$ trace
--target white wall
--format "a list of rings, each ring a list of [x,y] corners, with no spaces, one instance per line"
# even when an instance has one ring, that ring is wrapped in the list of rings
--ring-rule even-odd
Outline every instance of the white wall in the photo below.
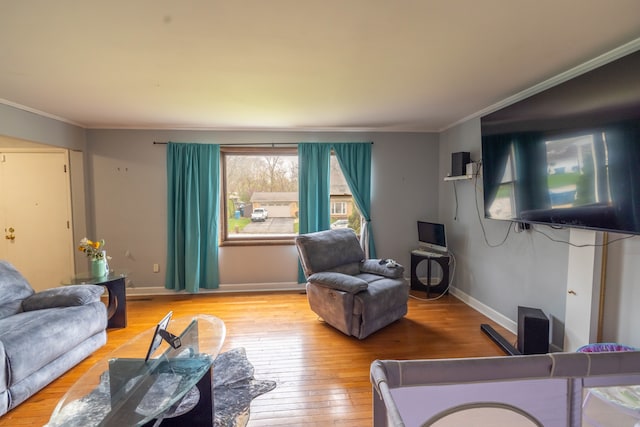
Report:
[[[104,238],[107,242],[107,250],[113,258],[111,265],[131,272],[130,279],[135,288],[156,288],[164,286],[164,271],[166,251],[166,145],[154,145],[153,141],[197,142],[204,143],[260,143],[362,141],[373,141],[372,156],[372,221],[378,255],[408,265],[410,252],[417,240],[416,220],[422,218],[436,218],[438,194],[438,138],[436,134],[414,133],[325,133],[277,132],[152,131],[119,130],[88,130],[87,134],[88,166],[95,224],[95,239]],[[297,280],[297,255],[293,245],[278,246],[220,247],[220,273],[221,289],[250,290],[276,288],[294,284]],[[153,263],[161,264],[160,273],[152,273]]]
[[[568,255],[568,244],[551,241],[540,232],[565,243],[569,238],[568,230],[559,230],[537,225],[532,230],[518,233],[512,229],[504,244],[500,244],[506,236],[510,226],[510,222],[484,219],[482,183],[478,180],[456,182],[458,208],[456,217],[456,200],[452,182],[440,181],[439,219],[446,224],[450,247],[455,254],[458,264],[453,285],[464,299],[501,320],[506,320],[505,326],[515,331],[518,305],[540,308],[551,320],[551,343],[559,349],[563,345]],[[603,340],[621,342],[640,347],[640,314],[637,308],[640,301],[639,263],[635,261],[640,251],[640,238],[610,244],[609,255],[604,330]],[[440,134],[440,176],[444,177],[450,170],[452,152],[469,151],[473,161],[481,160],[480,119],[475,117]],[[611,240],[621,236],[611,234]],[[486,233],[486,243],[481,223]]]

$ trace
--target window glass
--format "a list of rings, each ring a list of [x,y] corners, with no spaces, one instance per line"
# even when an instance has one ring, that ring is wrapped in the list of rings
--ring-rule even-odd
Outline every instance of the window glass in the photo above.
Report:
[[[277,148],[252,148],[226,147],[221,149],[223,168],[224,215],[221,221],[224,231],[223,240],[228,242],[254,240],[290,240],[298,233],[298,163],[297,150]]]
[[[330,161],[331,174],[330,172],[331,226],[332,229],[341,228],[351,228],[359,235],[360,231],[361,215],[354,201],[350,190],[348,184],[340,167],[336,156],[332,155]]]

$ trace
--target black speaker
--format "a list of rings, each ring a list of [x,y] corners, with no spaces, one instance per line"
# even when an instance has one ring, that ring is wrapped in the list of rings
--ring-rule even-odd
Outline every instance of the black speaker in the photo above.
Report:
[[[518,320],[517,349],[523,354],[543,354],[548,353],[549,345],[549,320],[540,309],[518,306]]]
[[[460,176],[466,174],[466,165],[471,162],[470,159],[470,152],[457,152],[452,154],[451,161],[451,176]]]

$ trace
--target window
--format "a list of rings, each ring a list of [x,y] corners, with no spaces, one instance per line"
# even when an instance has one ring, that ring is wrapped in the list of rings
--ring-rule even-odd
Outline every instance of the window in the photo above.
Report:
[[[331,214],[332,216],[337,215],[346,215],[347,213],[347,203],[343,201],[342,202],[336,201],[332,201],[331,204]]]
[[[222,177],[221,193],[223,197],[220,225],[222,230],[221,237],[224,244],[292,243],[299,230],[298,177],[298,157],[297,148],[249,147],[221,147]],[[336,157],[332,154],[330,162],[330,184],[331,228],[351,228],[359,234],[361,218]]]
[[[222,237],[224,242],[268,241],[289,241],[298,233],[298,163],[297,150],[293,148],[275,148],[221,147],[222,173],[222,193],[225,198],[223,204],[223,215],[221,215]]]

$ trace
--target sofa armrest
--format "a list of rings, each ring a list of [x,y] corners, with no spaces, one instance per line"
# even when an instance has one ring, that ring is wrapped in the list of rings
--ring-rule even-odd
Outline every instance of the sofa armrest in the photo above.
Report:
[[[320,273],[315,273],[308,277],[307,282],[320,286],[342,291],[349,293],[354,294],[367,289],[368,283],[360,278],[337,272],[318,272]]]
[[[381,260],[377,259],[369,259],[361,261],[360,266],[360,272],[367,273],[379,275],[390,278],[401,278],[404,272],[404,268],[402,265],[395,263],[395,266],[387,267],[386,262],[380,263]]]
[[[22,301],[22,309],[25,311],[30,311],[49,308],[62,307],[77,306],[89,304],[95,302],[100,301],[100,297],[104,292],[104,287],[95,285],[73,285],[48,289],[34,294]]]

